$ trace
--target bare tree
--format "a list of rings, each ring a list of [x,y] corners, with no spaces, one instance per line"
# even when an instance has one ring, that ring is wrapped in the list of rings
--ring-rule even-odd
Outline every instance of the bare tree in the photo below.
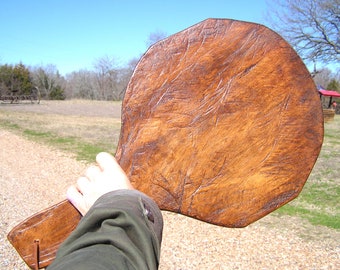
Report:
[[[270,22],[273,28],[281,34],[295,49],[303,59],[313,63],[321,62],[327,64],[335,62],[339,62],[340,58],[340,0],[277,0],[275,4],[269,8],[270,12]]]
[[[30,71],[35,85],[37,87],[43,98],[48,98],[46,99],[52,98],[53,92],[60,88],[62,92],[65,86],[65,82],[64,78],[60,75],[58,70],[57,69],[55,65],[49,64],[51,65],[31,67]]]
[[[317,87],[320,88],[326,89],[327,85],[329,84],[333,77],[332,75],[332,71],[331,70],[327,68],[323,68],[315,75],[313,79]]]
[[[66,79],[67,82],[65,92],[67,98],[74,98],[91,99],[95,99],[96,97],[95,92],[96,83],[95,85],[96,79],[96,75],[93,71],[83,70],[79,70],[81,71],[74,72],[67,74]]]
[[[119,69],[114,58],[111,58],[107,56],[97,59],[94,64],[97,82],[97,99],[108,100],[116,99],[119,90],[117,86],[118,74]]]

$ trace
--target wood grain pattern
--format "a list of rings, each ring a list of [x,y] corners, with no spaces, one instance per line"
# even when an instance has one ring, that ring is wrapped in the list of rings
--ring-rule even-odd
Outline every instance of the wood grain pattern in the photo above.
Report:
[[[80,214],[67,199],[30,217],[13,228],[8,235],[8,239],[20,255],[25,262],[31,269],[35,269],[47,267],[55,258],[56,252],[60,245],[76,227],[81,218]],[[39,239],[39,245],[38,250],[36,250],[35,241]]]
[[[298,195],[309,175],[319,153],[323,137],[322,111],[317,91],[308,71],[294,50],[277,34],[261,25],[229,20],[209,19],[170,37],[152,46],[141,59],[130,81],[123,103],[121,135],[116,157],[136,187],[155,199],[162,209],[180,213],[215,224],[230,227],[243,227],[271,212],[294,198]]]
[[[116,158],[136,188],[146,193],[158,203],[161,209],[179,213],[214,224],[230,227],[243,227],[257,220],[298,196],[314,165],[321,148],[323,137],[323,119],[321,105],[315,85],[305,66],[294,50],[278,35],[266,27],[256,24],[224,19],[208,19],[153,45],[140,60],[128,85],[122,108],[122,127]],[[32,240],[41,239],[39,268],[47,265],[53,260],[58,246],[75,227],[80,217],[77,211],[66,201],[30,218],[13,229],[7,237],[30,267],[34,267],[34,254],[32,248]]]

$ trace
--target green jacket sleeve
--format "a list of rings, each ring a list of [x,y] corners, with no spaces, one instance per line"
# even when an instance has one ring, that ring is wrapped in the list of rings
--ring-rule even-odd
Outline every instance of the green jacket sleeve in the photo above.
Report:
[[[59,248],[56,258],[52,264],[48,267],[48,270],[69,269],[79,269],[83,270],[92,269],[157,269],[159,264],[160,252],[160,248],[162,237],[163,221],[161,212],[155,202],[144,194],[136,190],[118,190],[106,194],[99,198],[80,222],[77,227]]]

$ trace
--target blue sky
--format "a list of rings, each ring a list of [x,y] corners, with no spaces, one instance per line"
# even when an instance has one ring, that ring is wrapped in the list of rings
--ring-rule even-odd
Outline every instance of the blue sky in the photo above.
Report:
[[[182,30],[207,18],[227,18],[266,24],[265,15],[267,8],[266,0],[242,0],[176,1],[147,1],[127,0],[123,1],[107,0],[14,0],[4,0],[0,6],[0,64],[16,64],[20,62],[28,66],[32,66],[53,64],[63,74],[82,69],[91,69],[95,60],[105,56],[114,57],[121,66],[134,57],[139,58],[147,49],[146,42],[150,34],[159,31],[170,35]]]

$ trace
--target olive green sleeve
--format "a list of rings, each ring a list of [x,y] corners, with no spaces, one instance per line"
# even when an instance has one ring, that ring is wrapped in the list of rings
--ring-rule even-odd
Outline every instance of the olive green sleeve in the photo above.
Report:
[[[75,230],[60,247],[55,260],[47,270],[68,269],[79,269],[83,270],[90,269],[157,269],[159,264],[160,252],[160,248],[162,237],[163,221],[161,212],[155,202],[144,194],[136,190],[117,190],[104,195],[98,199],[88,212],[82,219]]]

